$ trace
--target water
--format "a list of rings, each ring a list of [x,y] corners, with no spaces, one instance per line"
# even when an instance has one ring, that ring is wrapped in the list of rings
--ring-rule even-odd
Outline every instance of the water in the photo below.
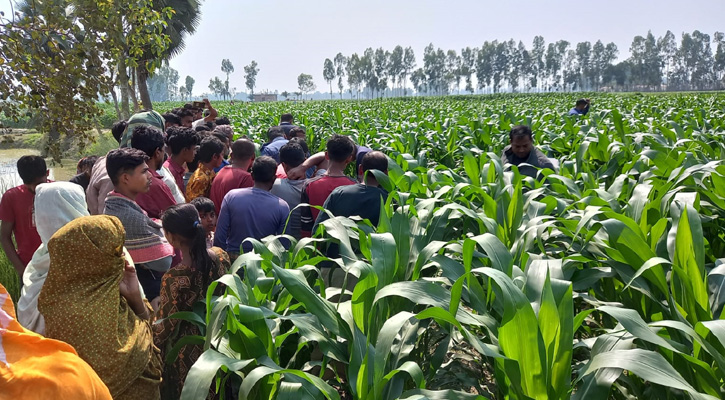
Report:
[[[5,149],[0,151],[0,194],[11,188],[22,184],[22,180],[18,174],[16,164],[18,159],[25,155],[40,155],[39,151],[30,149]],[[75,176],[77,160],[63,159],[61,164],[55,164],[50,160],[46,161],[49,167],[50,171],[49,179],[56,181],[66,181]]]

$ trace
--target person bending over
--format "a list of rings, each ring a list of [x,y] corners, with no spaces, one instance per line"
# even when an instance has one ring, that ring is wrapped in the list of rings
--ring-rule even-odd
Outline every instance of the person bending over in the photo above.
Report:
[[[571,109],[568,114],[571,116],[576,115],[585,115],[589,112],[591,101],[590,103],[590,99],[579,99],[576,103],[574,108]]]
[[[521,174],[534,178],[536,178],[539,169],[548,168],[554,171],[554,167],[551,162],[541,151],[534,147],[532,132],[528,126],[518,125],[512,128],[509,134],[510,144],[503,149],[502,160],[503,162],[517,166]]]

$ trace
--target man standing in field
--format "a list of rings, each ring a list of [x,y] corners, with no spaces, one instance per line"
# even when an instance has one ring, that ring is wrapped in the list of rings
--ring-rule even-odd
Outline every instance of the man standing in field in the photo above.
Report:
[[[247,139],[239,139],[232,144],[231,165],[225,167],[221,169],[214,179],[211,187],[210,198],[214,204],[217,215],[220,214],[222,203],[226,194],[235,189],[247,188],[254,186],[254,181],[251,174],[248,171],[255,158],[255,144]]]
[[[523,125],[516,125],[511,130],[509,134],[510,140],[510,145],[504,148],[501,158],[503,162],[517,166],[521,174],[535,178],[539,169],[548,168],[555,171],[554,166],[548,158],[539,150],[533,146],[533,139],[530,127]]]
[[[267,133],[268,139],[268,143],[265,143],[260,150],[260,156],[268,156],[274,159],[279,166],[280,161],[279,156],[279,151],[282,146],[286,145],[289,141],[286,137],[285,132],[282,127],[275,126],[270,128]]]
[[[576,103],[574,108],[571,109],[568,114],[571,116],[578,115],[585,115],[589,112],[590,104],[590,99],[579,99]]]

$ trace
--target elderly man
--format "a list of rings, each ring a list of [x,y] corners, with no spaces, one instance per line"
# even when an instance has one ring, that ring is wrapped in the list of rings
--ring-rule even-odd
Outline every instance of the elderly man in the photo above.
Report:
[[[512,128],[509,134],[510,140],[510,145],[504,148],[502,156],[502,162],[518,166],[520,174],[536,178],[538,169],[548,168],[554,170],[555,168],[551,161],[539,150],[534,147],[532,133],[530,127],[522,125],[517,125]]]

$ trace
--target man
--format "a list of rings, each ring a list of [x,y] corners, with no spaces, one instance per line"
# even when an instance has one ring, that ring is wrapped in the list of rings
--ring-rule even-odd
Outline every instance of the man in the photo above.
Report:
[[[348,164],[353,161],[355,147],[354,143],[349,137],[335,134],[327,141],[325,157],[329,162],[329,166],[324,175],[313,178],[307,181],[304,186],[300,202],[309,204],[313,206],[322,206],[327,199],[330,193],[336,188],[340,186],[356,184],[354,180],[345,175],[345,170]],[[310,207],[303,207],[301,213],[301,231],[303,237],[310,237],[314,223],[318,216],[320,210]]]
[[[163,165],[169,170],[181,192],[185,194],[186,189],[184,182],[185,166],[189,163],[193,162],[197,152],[200,139],[198,135],[191,128],[181,127],[167,129],[166,145],[170,148],[171,154],[170,158]]]
[[[77,173],[74,177],[69,180],[69,182],[74,183],[82,187],[85,192],[89,185],[92,171],[93,167],[98,160],[98,156],[89,156],[83,158],[78,162],[77,169]]]
[[[189,202],[198,197],[210,197],[212,182],[215,176],[214,169],[220,165],[223,159],[222,155],[224,148],[223,143],[213,136],[211,137],[205,137],[201,142],[197,156],[199,161],[198,167],[190,178],[186,187],[186,201]]]
[[[520,174],[536,178],[538,169],[548,168],[554,170],[554,166],[544,154],[533,146],[532,130],[527,126],[521,125],[516,125],[511,130],[509,134],[510,140],[510,145],[503,149],[502,160],[503,162],[518,166]]]
[[[295,126],[288,132],[287,133],[287,138],[290,140],[294,138],[299,138],[302,140],[306,140],[306,135],[305,131],[301,128],[297,126]]]
[[[164,127],[164,131],[171,127],[176,127],[181,126],[182,122],[181,123],[181,118],[176,114],[175,114],[171,112],[161,115],[164,119],[165,123]]]
[[[386,202],[388,194],[379,184],[371,170],[377,170],[386,174],[388,170],[388,159],[382,152],[374,151],[367,153],[363,158],[358,174],[364,177],[364,182],[353,185],[340,186],[333,190],[325,202],[323,207],[335,216],[359,216],[370,221],[373,225],[377,227],[379,220],[381,200]],[[329,218],[327,213],[320,212],[312,232],[316,231],[316,226]]]
[[[291,210],[288,223],[284,233],[294,237],[299,240],[301,237],[301,209],[297,207],[300,202],[303,188],[305,183],[305,179],[296,180],[292,180],[285,178],[277,178],[274,183],[271,193],[279,197],[286,202]],[[306,158],[305,151],[301,145],[292,141],[280,149],[280,155],[281,165],[285,172],[292,168],[296,167],[303,163]]]
[[[214,172],[217,173],[223,168],[231,164],[227,160],[229,157],[231,149],[231,142],[227,135],[215,129],[211,135],[218,139],[222,142],[224,146],[223,157],[222,162],[220,166],[214,169]]]
[[[160,292],[161,276],[170,268],[174,251],[172,247],[165,238],[160,224],[149,218],[136,202],[139,195],[148,192],[151,185],[151,175],[147,163],[148,157],[142,150],[127,148],[120,148],[109,152],[106,158],[106,166],[108,174],[114,186],[114,191],[107,196],[104,213],[119,218],[126,232],[125,246],[136,267],[138,279],[148,300],[154,305],[158,303],[158,297]]]
[[[113,184],[107,173],[105,157],[101,157],[95,164],[92,170],[88,187],[86,191],[86,199],[89,211],[91,215],[97,215],[102,214],[105,207],[105,200],[109,192],[113,191]],[[110,131],[116,140],[120,144],[124,132],[128,124],[126,120],[115,122]]]
[[[218,247],[227,251],[233,260],[240,254],[240,246],[244,252],[252,251],[252,244],[243,240],[248,238],[261,239],[270,235],[278,235],[283,232],[285,223],[289,214],[289,207],[285,201],[269,193],[274,184],[277,165],[275,161],[269,157],[263,156],[254,160],[252,171],[252,176],[255,182],[253,188],[236,189],[229,192],[224,198],[218,220],[214,243]]]
[[[196,128],[197,126],[209,123],[210,122],[214,123],[218,116],[218,112],[212,106],[209,100],[205,98],[203,101],[205,104],[205,108],[206,110],[204,118],[199,118],[194,121],[192,127]]]
[[[239,139],[232,144],[231,165],[225,167],[221,169],[214,179],[211,189],[210,198],[214,204],[217,214],[220,215],[221,206],[225,196],[232,190],[236,189],[252,187],[254,183],[252,176],[248,171],[255,158],[255,148],[254,143],[247,139]]]
[[[25,268],[35,252],[41,244],[41,240],[35,227],[34,216],[34,201],[35,191],[38,185],[48,182],[49,173],[45,160],[39,156],[23,156],[17,162],[17,169],[23,184],[8,190],[3,194],[0,205],[0,245],[21,278]],[[13,235],[16,240],[13,244]]]
[[[298,127],[294,125],[294,118],[292,114],[287,113],[280,116],[280,122],[279,126],[283,131],[286,138],[289,139],[291,138],[291,130]]]
[[[174,197],[169,187],[163,182],[163,178],[157,171],[161,168],[164,161],[164,141],[163,134],[158,129],[145,125],[147,126],[137,126],[134,130],[131,141],[132,148],[143,151],[147,155],[148,159],[146,163],[149,168],[151,183],[148,192],[141,193],[137,196],[136,202],[151,218],[160,219],[164,211],[169,207],[176,204]]]
[[[181,108],[175,113],[180,120],[180,126],[187,128],[192,128],[195,116],[192,109],[186,108]]]
[[[129,147],[132,134],[135,127],[139,125],[150,125],[162,130],[164,129],[165,121],[161,114],[155,111],[151,110],[149,111],[143,111],[135,114],[128,120],[128,124],[121,139],[120,147]]]
[[[280,163],[279,154],[279,149],[283,146],[289,142],[282,127],[270,127],[267,133],[268,138],[269,142],[263,145],[260,151],[260,155],[264,156],[268,156],[274,159],[278,164]]]
[[[571,109],[568,114],[571,116],[578,115],[585,115],[589,112],[590,104],[590,99],[579,99],[576,103],[574,108]]]

